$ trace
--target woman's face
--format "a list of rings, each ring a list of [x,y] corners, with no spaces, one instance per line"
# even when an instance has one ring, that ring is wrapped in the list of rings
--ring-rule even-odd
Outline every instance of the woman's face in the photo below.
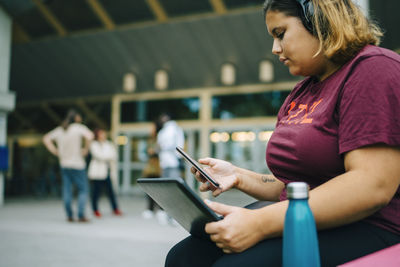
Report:
[[[82,118],[80,114],[76,114],[74,118],[74,121],[77,123],[82,123]]]
[[[105,141],[107,139],[107,135],[105,131],[103,130],[99,130],[98,135],[98,140],[101,141]]]
[[[321,81],[329,75],[330,63],[328,59],[321,53],[315,56],[314,56],[319,48],[319,40],[306,30],[299,18],[285,15],[284,13],[276,11],[268,11],[266,15],[266,21],[268,32],[273,38],[273,44],[272,53],[278,56],[280,61],[289,68],[291,75],[311,76],[317,76]]]

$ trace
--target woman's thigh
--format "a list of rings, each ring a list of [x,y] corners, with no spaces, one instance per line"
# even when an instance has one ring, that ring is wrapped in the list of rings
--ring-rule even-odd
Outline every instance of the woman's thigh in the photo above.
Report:
[[[282,238],[276,238],[272,239],[268,239],[260,242],[254,246],[240,253],[225,254],[221,257],[211,266],[216,267],[228,266],[231,267],[248,266],[255,267],[278,266],[282,266]]]
[[[172,248],[169,252],[166,259],[165,266],[168,267],[201,267],[210,266],[219,258],[224,255],[221,249],[218,248],[214,243],[209,240],[199,238],[192,236],[190,236],[185,239],[181,241]]]
[[[266,263],[273,263],[270,266],[281,266],[282,240],[281,238],[265,240],[259,243],[255,246],[241,253],[235,254],[224,254],[213,242],[195,237],[189,236],[174,246],[167,256],[165,267],[184,267],[188,266],[193,267],[222,266],[268,266]]]
[[[248,249],[241,253],[231,254],[224,254],[213,242],[200,239],[191,236],[177,244],[170,252],[167,258],[166,266],[209,266],[218,267],[227,266],[232,267],[247,266],[281,266],[282,262],[282,238],[278,238],[265,240]],[[320,254],[322,266],[336,266],[400,242],[400,237],[389,232],[367,223],[359,222],[348,225],[318,232]]]
[[[321,266],[336,266],[347,262],[385,248],[391,246],[400,242],[400,236],[368,223],[362,222],[355,223],[336,228],[325,230],[318,233],[321,261]]]
[[[321,266],[336,266],[366,255],[400,242],[400,237],[394,234],[384,230],[376,226],[362,222],[359,222],[332,229],[324,230],[318,232],[319,246],[321,262]],[[235,254],[225,254],[216,261],[213,267],[220,267],[224,266],[237,267],[247,264],[250,266],[281,266],[282,258],[282,238],[274,239],[265,240],[257,244],[253,247],[241,253]]]

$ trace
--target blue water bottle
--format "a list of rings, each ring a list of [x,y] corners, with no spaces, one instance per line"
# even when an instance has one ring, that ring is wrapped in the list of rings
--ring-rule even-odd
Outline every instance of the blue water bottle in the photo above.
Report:
[[[283,242],[283,267],[320,267],[320,260],[318,242],[316,227],[314,218],[308,203],[308,184],[301,182],[288,183],[287,190],[287,196],[289,200],[289,206],[286,213],[284,225]]]

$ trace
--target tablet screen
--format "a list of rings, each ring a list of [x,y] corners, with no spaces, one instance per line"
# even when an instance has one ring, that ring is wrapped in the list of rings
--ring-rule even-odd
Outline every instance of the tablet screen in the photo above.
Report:
[[[206,223],[220,219],[220,217],[206,205],[200,197],[191,190],[181,178],[141,178],[136,180],[143,190],[151,197],[171,216],[183,227],[189,232],[194,235],[201,237],[209,238],[204,229]]]

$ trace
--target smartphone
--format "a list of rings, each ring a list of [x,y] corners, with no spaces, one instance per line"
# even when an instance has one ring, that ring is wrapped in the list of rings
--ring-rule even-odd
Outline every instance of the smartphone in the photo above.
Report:
[[[193,159],[185,152],[184,152],[182,148],[178,147],[176,147],[176,149],[186,160],[192,164],[195,169],[199,171],[204,178],[214,186],[214,187],[219,188],[219,183],[218,183],[209,176],[202,168],[199,164],[198,162]]]

